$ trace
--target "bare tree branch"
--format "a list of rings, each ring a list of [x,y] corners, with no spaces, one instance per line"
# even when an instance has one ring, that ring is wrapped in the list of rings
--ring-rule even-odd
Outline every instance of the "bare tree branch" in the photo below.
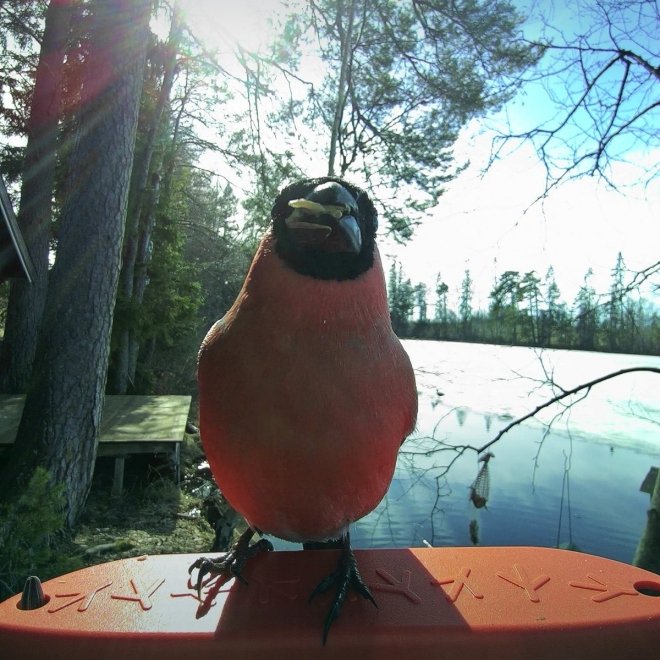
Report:
[[[657,111],[660,106],[660,67],[658,63],[660,19],[653,3],[638,4],[630,0],[606,0],[595,4],[581,0],[573,7],[576,27],[558,31],[544,18],[545,30],[552,34],[551,39],[530,41],[545,52],[540,69],[525,81],[530,85],[542,83],[549,102],[557,109],[557,115],[529,129],[500,131],[493,140],[488,167],[502,157],[505,144],[531,142],[546,171],[544,190],[531,204],[538,203],[563,182],[585,176],[597,176],[614,189],[622,185],[613,171],[614,163],[625,160],[627,154],[638,150],[649,152],[660,147],[657,129]],[[643,176],[649,181],[660,175],[660,167],[646,166]]]
[[[526,414],[512,421],[499,431],[494,438],[476,450],[480,454],[485,451],[499,440],[509,431],[516,426],[531,418],[535,417],[540,411],[554,404],[562,401],[567,397],[582,391],[584,391],[584,397],[588,394],[592,387],[608,380],[628,373],[639,372],[648,372],[660,374],[660,368],[643,366],[641,367],[631,367],[612,372],[567,390],[562,390],[560,394],[542,403]]]

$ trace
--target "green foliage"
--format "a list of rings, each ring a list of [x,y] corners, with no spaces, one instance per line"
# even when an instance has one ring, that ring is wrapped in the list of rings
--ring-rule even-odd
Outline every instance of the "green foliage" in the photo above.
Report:
[[[619,348],[623,341],[624,336],[628,334],[625,296],[626,292],[624,283],[625,265],[621,251],[619,252],[617,258],[615,266],[612,272],[612,283],[610,289],[610,294],[607,306],[607,339],[609,349],[615,351]]]
[[[21,589],[27,576],[35,573],[43,580],[74,569],[79,565],[75,557],[57,555],[53,542],[56,534],[65,528],[63,487],[53,485],[47,472],[42,468],[38,468],[21,494],[9,504],[3,504],[0,510],[0,580],[0,601]]]
[[[398,333],[402,332],[410,318],[415,304],[415,292],[411,283],[410,279],[404,279],[401,265],[393,262],[390,269],[388,284],[388,292],[390,315],[394,331]]]
[[[469,337],[471,332],[470,328],[473,313],[472,306],[473,284],[469,269],[465,269],[464,278],[462,282],[460,291],[459,316],[464,332]]]
[[[387,228],[396,238],[406,241],[421,213],[437,203],[444,187],[461,169],[454,161],[453,147],[462,127],[469,121],[500,105],[514,94],[519,73],[535,63],[541,52],[524,41],[520,29],[522,19],[511,2],[503,0],[493,3],[476,0],[454,3],[432,0],[408,3],[391,0],[316,0],[300,18],[310,45],[327,65],[328,72],[319,87],[309,89],[308,103],[299,109],[304,121],[328,142],[328,173],[358,174],[377,190]]]
[[[578,349],[593,350],[596,346],[596,339],[600,318],[600,310],[598,305],[596,293],[589,283],[589,281],[593,273],[590,268],[586,274],[584,279],[584,283],[579,290],[575,300],[574,306],[575,330]]]
[[[270,225],[270,214],[273,202],[283,185],[300,177],[304,174],[292,163],[292,154],[286,152],[282,154],[261,153],[256,157],[251,157],[247,160],[257,172],[256,185],[248,193],[242,202],[242,206],[245,212],[246,228],[249,239],[254,241],[255,246],[260,234]]]
[[[153,234],[154,256],[150,270],[150,281],[140,313],[140,334],[143,340],[149,341],[154,340],[170,347],[178,337],[194,329],[196,316],[202,302],[201,286],[191,266],[183,257],[185,238],[183,232],[176,222],[166,215],[161,215],[158,220]]]
[[[442,280],[440,273],[438,273],[436,280],[436,285],[435,289],[436,297],[435,320],[445,324],[448,319],[448,309],[447,296],[449,289],[448,285]]]
[[[2,97],[0,101],[0,126],[3,130],[24,136],[39,52],[39,43],[43,30],[46,2],[13,2],[11,10],[0,11],[0,86],[2,90]]]
[[[142,304],[126,311],[136,315],[138,335],[143,348],[140,352],[135,387],[136,391],[155,393],[192,392],[195,388],[196,356],[202,339],[211,324],[227,310],[237,295],[250,262],[255,245],[254,239],[240,242],[238,228],[230,219],[236,211],[237,200],[230,185],[218,186],[207,173],[193,169],[182,151],[177,166],[173,170],[166,193],[162,195],[153,235],[153,252],[148,271],[150,280]]]
[[[0,340],[3,335],[6,316],[6,313],[9,295],[9,281],[5,281],[7,282],[0,283]]]
[[[11,145],[6,144],[0,147],[0,171],[4,177],[7,184],[14,183],[21,179],[23,169],[25,153],[25,148],[21,146]],[[11,194],[11,190],[8,192]]]
[[[418,311],[418,320],[422,322],[427,320],[427,304],[426,300],[427,294],[427,287],[422,282],[413,287],[415,306]]]

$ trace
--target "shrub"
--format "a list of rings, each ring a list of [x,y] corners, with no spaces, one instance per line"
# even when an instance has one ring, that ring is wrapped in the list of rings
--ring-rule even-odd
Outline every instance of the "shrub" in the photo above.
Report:
[[[63,511],[64,493],[62,486],[53,486],[47,470],[38,467],[23,492],[10,503],[0,506],[0,601],[21,590],[28,575],[36,574],[43,580],[77,568],[77,562],[75,557],[57,555],[54,545],[54,541],[58,533],[62,534],[65,527],[65,519]]]

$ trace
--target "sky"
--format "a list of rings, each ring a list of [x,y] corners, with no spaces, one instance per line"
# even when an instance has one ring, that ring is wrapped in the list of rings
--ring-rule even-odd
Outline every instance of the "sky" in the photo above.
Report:
[[[607,293],[618,252],[622,252],[627,267],[632,271],[644,268],[658,261],[660,252],[660,180],[645,186],[634,184],[639,172],[632,166],[621,164],[613,172],[617,179],[627,184],[623,193],[607,188],[602,181],[588,176],[556,188],[542,203],[533,203],[543,189],[545,173],[543,166],[529,145],[520,147],[495,164],[484,174],[492,136],[486,125],[493,127],[513,118],[519,125],[533,126],[548,109],[542,88],[525,88],[500,114],[467,126],[454,150],[458,162],[470,161],[470,166],[448,186],[437,207],[426,215],[411,241],[402,247],[382,235],[379,240],[386,273],[393,259],[401,263],[405,275],[414,283],[423,282],[433,292],[438,272],[449,286],[449,304],[456,308],[459,288],[467,268],[474,282],[473,309],[485,309],[496,276],[507,270],[526,272],[534,269],[541,279],[552,264],[562,299],[571,304],[589,268],[595,271],[590,283],[600,293]],[[179,0],[191,29],[210,47],[229,52],[233,40],[250,50],[258,49],[270,36],[267,18],[277,1]],[[560,29],[572,19],[559,2],[539,2],[535,7],[553,6],[548,12]],[[643,158],[660,161],[660,154],[647,154]],[[428,303],[435,304],[432,293]]]
[[[534,269],[542,279],[551,264],[564,301],[572,303],[589,267],[595,271],[590,283],[598,292],[607,292],[611,281],[611,273],[620,250],[629,269],[642,269],[658,261],[660,253],[660,186],[630,190],[624,195],[607,188],[595,178],[585,178],[563,184],[542,203],[533,204],[544,185],[545,171],[530,146],[523,147],[495,165],[484,175],[483,168],[488,158],[491,136],[487,133],[473,137],[466,131],[455,152],[471,160],[471,166],[449,185],[438,206],[416,231],[412,240],[404,248],[397,248],[387,241],[381,243],[383,252],[397,259],[412,282],[423,282],[432,288],[439,271],[456,299],[465,269],[469,269],[475,285],[473,307],[484,310],[488,305],[488,295],[497,276],[507,270],[526,272]]]

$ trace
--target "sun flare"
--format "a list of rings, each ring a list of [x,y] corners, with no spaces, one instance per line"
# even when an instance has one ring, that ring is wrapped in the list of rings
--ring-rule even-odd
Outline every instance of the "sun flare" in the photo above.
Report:
[[[243,0],[239,3],[226,0],[178,0],[178,4],[182,11],[186,22],[197,36],[211,49],[221,51],[238,47],[249,52],[257,52],[264,49],[272,40],[273,36],[272,18],[282,7],[280,0]]]

